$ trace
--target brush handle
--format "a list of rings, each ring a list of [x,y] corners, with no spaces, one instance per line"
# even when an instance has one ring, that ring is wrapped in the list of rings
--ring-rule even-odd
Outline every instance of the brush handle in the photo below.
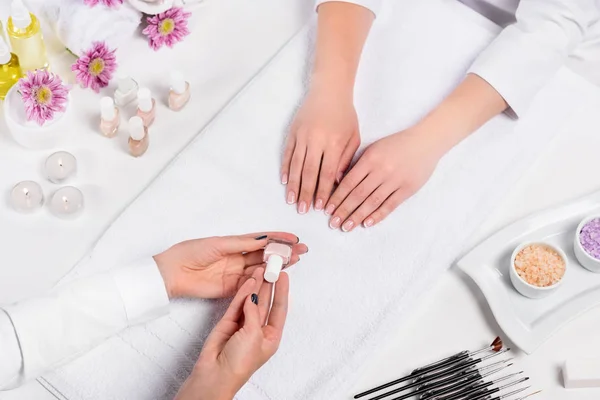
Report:
[[[500,389],[496,388],[494,389],[486,389],[485,391],[478,394],[475,394],[471,396],[466,398],[465,400],[484,400],[487,398],[491,398],[492,394],[500,391]]]
[[[471,386],[475,386],[484,382],[481,378],[481,374],[476,374],[465,379],[461,379],[443,387],[439,387],[431,389],[424,393],[419,399],[422,400],[430,399],[434,397],[444,395],[456,393],[464,390],[465,387]]]
[[[454,400],[467,399],[471,399],[470,396],[482,394],[484,392],[487,394],[497,393],[498,389],[491,389],[495,391],[482,390],[491,386],[495,383],[493,382],[486,382],[486,383],[476,386],[468,390],[458,393],[449,395],[449,396],[436,397],[435,400]]]
[[[453,387],[455,389],[461,386],[468,385],[472,383],[476,383],[478,381],[473,377],[466,377],[468,378],[463,378],[458,381],[454,382]],[[402,400],[410,398],[414,396],[422,394],[428,391],[426,390],[418,390],[402,395],[393,399],[394,400]],[[383,394],[369,400],[379,400],[383,398],[397,393],[401,391],[397,389],[384,394]]]
[[[419,375],[439,368],[456,362],[469,357],[469,351],[462,351],[444,359],[440,360],[419,368],[415,369],[411,372],[411,375]]]
[[[461,371],[469,368],[481,362],[483,359],[467,359],[461,361],[442,370],[431,372],[427,374],[415,378],[414,382],[418,382],[422,384],[441,377],[449,375],[453,373]]]
[[[426,390],[432,389],[434,384],[439,382],[443,382],[449,379],[456,379],[470,375],[479,372],[473,367],[469,367],[469,368],[456,372],[446,375],[421,383],[421,385],[417,387],[417,390],[425,389]]]

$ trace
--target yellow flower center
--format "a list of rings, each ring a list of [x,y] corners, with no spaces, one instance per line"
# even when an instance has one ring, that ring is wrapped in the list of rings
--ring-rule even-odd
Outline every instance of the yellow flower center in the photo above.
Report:
[[[48,87],[44,86],[43,86],[39,88],[38,88],[36,94],[35,92],[35,97],[38,104],[42,105],[46,105],[50,103],[52,98],[52,92]]]
[[[89,65],[88,70],[91,75],[96,76],[100,75],[104,70],[105,66],[104,60],[100,58],[96,58],[90,61]]]
[[[160,23],[159,27],[159,31],[161,35],[166,36],[170,34],[174,31],[175,27],[175,23],[173,19],[169,18],[167,18]]]

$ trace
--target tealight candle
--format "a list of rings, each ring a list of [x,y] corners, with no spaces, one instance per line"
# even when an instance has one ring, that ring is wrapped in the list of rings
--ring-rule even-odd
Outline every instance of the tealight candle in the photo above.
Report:
[[[40,209],[43,204],[44,200],[43,192],[41,187],[38,183],[31,181],[23,181],[14,186],[11,192],[10,200],[13,208],[17,211],[23,213],[29,213]]]
[[[54,193],[49,206],[53,214],[60,218],[66,219],[75,218],[80,214],[84,207],[84,198],[82,192],[76,188],[71,186],[67,186],[59,189]]]
[[[47,159],[45,165],[45,169],[46,175],[51,182],[57,184],[63,182],[76,173],[77,167],[77,162],[75,157],[69,153],[64,151],[60,151],[50,155]]]

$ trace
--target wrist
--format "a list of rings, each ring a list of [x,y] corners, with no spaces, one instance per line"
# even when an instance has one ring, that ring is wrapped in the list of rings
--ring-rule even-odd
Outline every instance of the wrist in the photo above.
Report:
[[[244,384],[237,384],[237,380],[232,377],[227,377],[223,375],[218,367],[208,369],[200,367],[197,365],[192,372],[181,391],[183,393],[189,392],[195,395],[194,400],[232,400]],[[189,400],[186,396],[180,400]]]
[[[311,77],[309,88],[311,92],[317,92],[335,96],[340,100],[347,100],[353,103],[354,85],[354,77],[343,73],[333,73],[326,71],[314,71]]]
[[[429,156],[438,160],[440,159],[456,144],[450,135],[442,128],[433,127],[425,123],[421,122],[405,131],[409,134],[419,139],[421,146],[421,151]],[[404,132],[399,132],[400,134]]]

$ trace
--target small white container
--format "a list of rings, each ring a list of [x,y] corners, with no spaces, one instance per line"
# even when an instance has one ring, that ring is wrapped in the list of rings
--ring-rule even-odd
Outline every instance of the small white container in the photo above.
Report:
[[[581,221],[577,228],[574,240],[574,253],[577,259],[582,266],[590,271],[597,273],[600,273],[600,260],[596,259],[586,252],[581,244],[580,239],[580,235],[581,231],[585,225],[589,222],[594,219],[600,218],[600,215],[597,215],[588,217]]]
[[[567,257],[563,250],[550,244],[543,242],[529,242],[519,245],[513,252],[511,258],[511,264],[509,269],[509,273],[511,281],[516,290],[524,296],[529,298],[536,299],[544,298],[557,290],[565,279],[568,269],[568,264]],[[545,246],[554,250],[561,256],[565,263],[565,272],[561,280],[552,286],[540,287],[530,284],[520,277],[515,268],[515,261],[516,257],[521,250],[531,245],[536,245],[534,244]]]
[[[65,112],[56,114],[54,119],[41,126],[34,121],[27,121],[24,106],[16,84],[8,92],[3,105],[5,120],[11,134],[15,141],[24,147],[32,149],[45,149],[57,147],[61,144],[65,136],[66,122],[70,110],[71,98],[71,94],[69,93]]]

